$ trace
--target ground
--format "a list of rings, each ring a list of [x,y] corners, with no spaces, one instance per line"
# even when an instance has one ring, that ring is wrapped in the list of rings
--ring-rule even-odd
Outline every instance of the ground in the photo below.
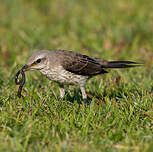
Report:
[[[115,0],[76,0],[78,1],[70,0],[51,0],[1,0],[0,9],[0,88],[0,151],[29,151],[43,151],[47,152],[52,151],[82,151],[103,151],[126,152],[130,151],[135,152],[139,151],[144,152],[149,152],[153,151],[153,27],[153,1],[147,0],[135,0],[131,1]],[[14,77],[16,73],[25,63],[29,55],[33,52],[40,49],[65,49],[109,60],[128,60],[146,63],[143,67],[124,70],[109,70],[108,74],[96,76],[87,83],[86,88],[88,95],[88,99],[91,103],[90,106],[82,104],[81,93],[77,87],[71,86],[70,89],[66,85],[66,95],[61,105],[56,110],[56,105],[59,98],[58,84],[50,82],[37,71],[26,72],[26,82],[22,93],[24,98],[17,98],[17,87],[14,82]]]

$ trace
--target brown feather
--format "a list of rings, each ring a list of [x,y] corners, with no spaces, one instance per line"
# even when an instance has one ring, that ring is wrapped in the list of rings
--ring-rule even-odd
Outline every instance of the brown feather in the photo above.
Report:
[[[100,74],[106,73],[108,72],[103,69],[101,64],[97,62],[94,58],[88,56],[73,52],[72,52],[63,50],[58,52],[61,52],[61,55],[58,57],[62,56],[60,60],[61,60],[61,63],[64,69],[68,71],[79,75],[90,76]]]

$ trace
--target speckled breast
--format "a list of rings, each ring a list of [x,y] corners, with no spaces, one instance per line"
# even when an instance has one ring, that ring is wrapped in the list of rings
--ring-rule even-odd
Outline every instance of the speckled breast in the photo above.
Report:
[[[43,69],[39,71],[49,79],[53,81],[55,81],[63,84],[67,84],[84,85],[86,81],[88,78],[88,76],[77,75],[68,71],[66,71],[63,67],[59,66],[58,67],[50,69]]]

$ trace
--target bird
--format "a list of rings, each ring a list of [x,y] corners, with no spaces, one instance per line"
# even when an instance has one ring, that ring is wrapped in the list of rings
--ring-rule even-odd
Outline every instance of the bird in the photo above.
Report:
[[[79,86],[82,95],[83,103],[88,103],[87,100],[87,95],[85,90],[85,86],[87,81],[88,80],[94,76],[101,74],[105,74],[108,73],[107,69],[112,68],[131,68],[135,67],[140,66],[140,63],[136,62],[128,61],[109,61],[96,57],[92,57],[82,54],[71,51],[65,50],[40,50],[35,52],[34,52],[28,59],[26,63],[23,67],[22,69],[25,71],[33,70],[37,70],[45,76],[50,80],[57,82],[59,84],[60,98],[60,99],[57,105],[59,105],[60,101],[64,98],[65,93],[64,86],[67,85],[75,85]]]

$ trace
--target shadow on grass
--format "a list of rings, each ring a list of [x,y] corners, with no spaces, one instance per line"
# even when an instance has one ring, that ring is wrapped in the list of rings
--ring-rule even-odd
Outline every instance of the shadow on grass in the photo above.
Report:
[[[90,89],[87,93],[87,100],[90,104],[93,100],[94,101],[99,105],[104,104],[106,103],[106,99],[105,98],[109,99],[110,100],[114,100],[114,98],[117,102],[118,101],[122,99],[126,99],[130,97],[131,97],[130,93],[140,93],[137,88],[128,88],[127,90],[127,86],[119,85],[120,86],[116,86],[109,88],[111,87],[107,88],[107,87],[101,91],[101,93],[97,91],[98,92],[90,91]],[[72,103],[74,103],[76,100],[78,104],[82,104],[83,103],[82,96],[80,89],[74,89],[74,90],[70,92],[68,91],[67,90],[66,95],[64,99],[65,100],[66,100]]]

